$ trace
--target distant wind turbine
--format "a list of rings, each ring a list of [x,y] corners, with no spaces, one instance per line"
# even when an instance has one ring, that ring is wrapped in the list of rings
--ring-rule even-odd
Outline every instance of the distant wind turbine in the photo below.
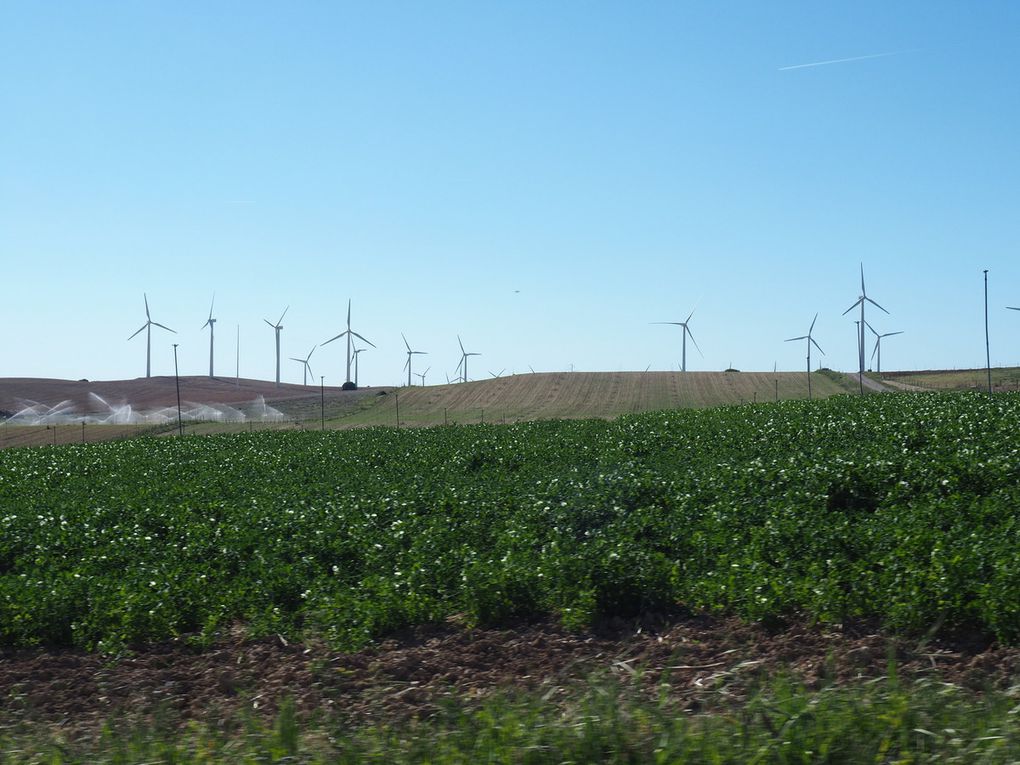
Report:
[[[376,346],[361,335],[355,332],[351,328],[351,301],[349,298],[347,317],[347,329],[321,344],[325,345],[346,336],[347,340],[346,373],[346,380],[342,387],[347,390],[353,389],[357,389],[357,384],[351,381],[352,347],[352,338],[356,337],[374,348]]]
[[[420,373],[415,373],[415,376],[418,376],[420,378],[422,387],[426,386],[425,385],[425,379],[427,374],[430,370],[431,367],[428,367],[424,372]]]
[[[314,374],[310,366],[310,358],[317,346],[313,346],[313,347],[307,356],[303,359],[294,357],[290,357],[290,359],[303,365],[304,369],[303,385],[308,386],[307,379],[310,374],[311,375],[314,383]]]
[[[407,370],[408,376],[408,387],[412,386],[412,372],[411,363],[413,355],[427,355],[427,352],[412,350],[406,338],[403,333],[400,333],[405,344],[407,357],[404,368]]]
[[[457,369],[461,371],[462,377],[462,382],[467,382],[468,380],[467,370],[468,366],[468,356],[480,356],[481,352],[469,352],[465,351],[461,338],[457,336],[462,355],[459,363]]]
[[[812,398],[811,377],[811,346],[814,345],[824,356],[824,352],[813,338],[812,333],[818,315],[817,312],[811,324],[807,335],[788,339],[784,342],[791,342],[801,340],[807,340],[807,376],[809,400]]]
[[[215,293],[214,293],[210,307],[209,316],[206,323],[202,327],[203,330],[207,325],[210,330],[210,344],[209,367],[209,377],[214,378],[214,325],[217,320],[213,316],[213,308],[215,300]]]
[[[280,335],[283,326],[281,322],[289,309],[289,306],[287,306],[277,322],[274,324],[267,319],[264,319],[265,323],[275,330],[276,365],[276,373],[275,382],[278,387],[280,384],[280,354],[281,350]]]
[[[175,331],[166,326],[151,320],[149,308],[147,301],[147,295],[143,292],[143,297],[145,304],[145,308],[147,320],[144,325],[127,339],[130,340],[144,330],[146,331],[147,346],[146,347],[146,378],[151,377],[151,328],[153,325],[175,333]]]
[[[866,327],[876,336],[875,344],[871,358],[875,359],[877,353],[877,365],[876,369],[878,374],[881,374],[881,342],[883,338],[904,333],[900,331],[879,334],[869,323]]]
[[[493,372],[490,369],[489,374],[494,378],[498,378],[502,376],[505,371],[505,367],[497,373]]]
[[[356,388],[359,384],[359,354],[368,350],[367,348],[359,348],[355,347],[353,351],[354,355],[354,366],[355,370],[354,375],[354,381]]]
[[[863,378],[865,362],[864,358],[865,354],[864,350],[865,346],[865,303],[870,302],[884,312],[888,314],[889,312],[866,294],[865,284],[863,270],[863,265],[862,263],[860,268],[861,278],[861,294],[856,302],[842,313],[845,315],[858,306],[860,307],[860,324],[858,329],[859,339],[859,376],[860,394],[864,395],[863,384]]]
[[[682,327],[683,338],[682,343],[682,353],[681,370],[686,373],[686,342],[688,335],[700,354],[703,355],[693,336],[688,326],[694,311],[692,311],[684,322],[651,322],[654,324],[662,324],[678,326]]]

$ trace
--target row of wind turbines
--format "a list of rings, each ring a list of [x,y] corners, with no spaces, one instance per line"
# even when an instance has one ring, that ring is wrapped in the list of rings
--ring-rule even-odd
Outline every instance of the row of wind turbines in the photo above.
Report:
[[[881,373],[881,347],[883,339],[905,333],[901,331],[879,333],[866,319],[865,308],[868,303],[889,315],[886,309],[867,294],[862,263],[860,273],[860,294],[855,302],[843,312],[844,316],[858,308],[861,318],[856,319],[860,386],[863,394],[866,350],[866,331],[870,331],[875,338],[870,360],[877,360],[876,371]],[[358,388],[359,355],[375,344],[351,328],[351,301],[349,298],[345,330],[319,344],[323,346],[346,337],[346,375],[343,387],[348,390]],[[147,295],[143,293],[147,321],[127,339],[132,339],[144,330],[146,334],[146,377],[151,377],[151,332],[153,326],[175,333],[173,329],[152,320]],[[808,394],[811,399],[811,363],[812,347],[825,356],[813,333],[819,314],[815,313],[806,335],[789,338],[783,342],[806,341],[806,363]],[[684,321],[651,322],[653,324],[677,326],[681,328],[681,371],[686,372],[686,345],[689,338],[699,353],[703,355],[689,326],[694,313],[693,309]],[[415,355],[427,355],[426,351],[412,348],[405,335],[401,333],[407,356],[403,369],[407,374],[407,385],[412,386],[412,377],[418,377],[423,385],[431,366],[419,373],[413,372],[412,362]],[[289,310],[288,305],[276,322],[264,319],[265,323],[275,331],[275,381],[278,386],[281,380],[281,333],[284,327],[282,322]],[[216,319],[214,315],[215,294],[211,303],[208,317],[201,329],[209,328],[209,377],[214,377],[214,339]],[[468,359],[482,354],[476,351],[466,351],[459,334],[457,338],[461,356],[455,371],[455,380],[464,382],[468,380]],[[309,377],[315,377],[309,360],[320,345],[315,345],[304,358],[288,357],[303,366],[303,384],[307,386]],[[367,346],[358,348],[354,342],[355,337]],[[1020,307],[1006,306],[1008,310],[1020,311]]]
[[[359,372],[358,356],[368,347],[357,348],[353,341],[354,337],[375,349],[375,344],[351,328],[351,300],[348,304],[346,329],[320,344],[324,346],[342,338],[347,340],[345,389],[357,389]],[[154,326],[176,334],[176,330],[152,320],[147,294],[143,293],[146,317],[145,323],[129,337],[129,341],[142,332],[146,331],[146,378],[151,377],[151,333]],[[283,321],[289,309],[288,305],[276,322],[264,319],[265,323],[275,332],[275,381],[278,386],[281,381],[281,333],[284,328]],[[209,378],[215,377],[215,325],[217,320],[214,316],[215,294],[211,303],[208,317],[201,329],[209,328]],[[425,351],[412,349],[405,335],[400,333],[408,353],[404,368],[408,376],[408,385],[412,385],[412,373],[420,379],[423,386],[430,367],[420,374],[412,372],[412,358],[416,355],[426,355]],[[460,382],[468,381],[468,357],[481,356],[480,352],[466,351],[458,334],[461,356],[457,368]],[[309,375],[314,380],[314,374],[309,360],[319,345],[315,345],[304,358],[288,357],[293,361],[300,363],[303,368],[303,384],[307,387]],[[354,371],[353,380],[351,375],[352,365]]]

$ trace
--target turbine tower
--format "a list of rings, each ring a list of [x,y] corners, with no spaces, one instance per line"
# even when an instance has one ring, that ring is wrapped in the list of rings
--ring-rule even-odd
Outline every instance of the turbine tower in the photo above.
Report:
[[[869,323],[866,327],[876,336],[875,344],[871,358],[875,359],[877,353],[877,373],[881,375],[881,340],[886,337],[902,334],[904,331],[899,331],[879,334]]]
[[[146,378],[151,377],[151,328],[153,325],[175,333],[175,331],[166,326],[151,320],[149,308],[147,301],[147,295],[143,292],[143,297],[145,304],[145,308],[147,320],[143,326],[129,337],[128,341],[145,329],[147,342],[146,351]]]
[[[281,322],[289,309],[289,305],[275,324],[271,323],[268,319],[263,319],[267,324],[275,330],[276,362],[276,376],[275,380],[277,388],[280,384],[280,352],[281,348],[280,339],[280,333],[283,327]]]
[[[866,295],[866,293],[863,270],[863,264],[861,264],[861,294],[856,302],[842,313],[845,315],[858,306],[860,307],[860,324],[858,328],[859,344],[859,376],[860,394],[863,395],[863,382],[865,347],[865,303],[869,302],[888,314],[889,312],[875,301]]]
[[[784,342],[791,342],[801,340],[807,340],[807,377],[809,400],[812,400],[811,375],[811,349],[812,343],[824,356],[824,352],[812,337],[813,328],[817,319],[817,312],[811,324],[807,335],[788,339]]]
[[[307,378],[310,374],[314,380],[314,375],[309,362],[310,358],[317,346],[313,346],[313,347],[307,356],[303,359],[292,357],[290,359],[302,364],[304,368],[304,372],[303,385],[307,386]]]
[[[214,378],[214,325],[217,320],[212,316],[215,297],[215,293],[214,293],[210,307],[209,316],[206,323],[202,327],[203,330],[207,325],[210,330],[210,344],[209,367],[209,377]]]
[[[460,362],[459,363],[457,369],[461,371],[461,378],[462,382],[467,382],[468,379],[467,374],[467,360],[469,356],[479,356],[482,354],[478,352],[466,352],[460,337],[457,335],[458,341],[462,353]]]
[[[699,354],[703,355],[692,334],[688,325],[690,320],[693,315],[694,311],[692,311],[684,322],[653,322],[653,324],[667,324],[681,327],[683,335],[682,346],[682,355],[681,370],[686,373],[686,341],[689,335],[692,342],[698,350]]]
[[[419,377],[421,381],[421,386],[424,387],[425,385],[425,379],[427,374],[431,367],[428,367],[424,372],[420,373],[415,373],[415,376]]]
[[[346,336],[347,340],[346,371],[346,380],[342,387],[346,390],[357,389],[357,384],[351,381],[352,347],[352,338],[356,337],[373,347],[377,347],[365,338],[351,329],[351,301],[349,298],[347,317],[347,329],[321,344],[325,345],[335,340]]]
[[[359,354],[369,349],[365,348],[359,348],[355,347],[353,351],[354,357],[354,383],[356,387],[359,385],[359,360],[358,358]]]
[[[405,363],[405,368],[408,374],[408,387],[410,387],[412,383],[412,376],[411,361],[413,355],[427,355],[427,352],[412,350],[403,333],[400,333],[407,349],[407,359]]]

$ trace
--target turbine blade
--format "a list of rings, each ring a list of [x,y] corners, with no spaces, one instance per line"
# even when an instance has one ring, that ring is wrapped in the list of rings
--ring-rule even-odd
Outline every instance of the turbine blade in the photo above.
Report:
[[[212,318],[213,310],[215,299],[215,291],[212,298],[212,301],[210,307],[209,317],[210,321]]]
[[[862,296],[866,296],[865,283],[863,269],[863,263],[860,264],[861,282],[861,288]]]
[[[418,355],[427,355],[428,353],[429,352],[417,351],[410,351],[411,354]]]
[[[359,334],[350,330],[348,330],[353,337],[356,337],[373,347],[377,347],[375,345]]]
[[[879,337],[876,341],[870,358],[871,358],[873,361],[878,351],[879,346],[881,337]]]
[[[813,338],[809,338],[810,343],[814,345],[818,350],[820,352],[824,355],[825,355],[825,353]]]
[[[156,322],[151,322],[153,325],[159,327],[176,334],[176,331],[166,326]]]
[[[861,297],[845,311],[844,311],[842,315],[846,315],[848,313],[852,310],[858,307],[865,298]]]
[[[347,322],[348,328],[350,327],[351,311],[351,300],[350,297],[348,303]]]
[[[409,367],[410,361],[410,355],[408,355],[406,362],[405,360],[405,365],[401,368],[405,370]]]
[[[147,301],[147,294],[143,292],[143,298],[145,303],[145,307],[147,318],[147,319],[151,319],[149,308]]]
[[[1010,310],[1020,311],[1020,307],[1016,307],[1008,306],[1006,308]]]
[[[693,315],[694,311],[693,309],[683,324],[685,324],[686,325],[690,320]]]
[[[903,332],[905,331],[897,331],[895,332],[887,333],[883,335],[879,336],[882,337],[887,337],[905,333]]]
[[[276,325],[272,324],[268,319],[264,319],[264,322],[271,327],[275,329],[276,327]]]
[[[405,346],[410,353],[411,349],[405,335],[401,332],[401,336],[405,344]]]
[[[138,335],[141,331],[145,330],[148,325],[148,321],[145,325],[144,323],[143,326],[129,337],[128,340],[133,339],[134,336]]]
[[[650,324],[667,325],[685,326],[684,325],[684,323],[680,322],[650,322]]]
[[[314,350],[319,346],[315,345],[317,346],[313,346],[313,347],[306,358],[306,361],[308,361],[313,353],[314,353]]]
[[[309,374],[313,379],[314,382],[314,373],[309,363],[306,360],[305,365],[308,370]]]
[[[875,301],[865,296],[861,298],[866,300],[888,314],[890,313]]]
[[[336,336],[322,343],[322,345],[325,345],[330,343],[344,336],[345,332],[342,332]]]
[[[280,325],[284,317],[289,309],[289,304],[285,309],[285,310],[276,324],[277,326]]]
[[[693,335],[685,323],[684,330],[688,335],[698,351],[701,356],[703,357],[701,350],[693,336]]]
[[[784,340],[784,342],[788,342],[797,341],[805,339],[809,339],[809,336],[799,336],[801,337],[797,337]]]
[[[305,360],[303,359],[293,357],[289,357],[290,359],[303,364],[305,363]]]
[[[819,314],[816,312],[815,316],[810,326],[808,335],[810,336],[811,332],[812,332],[816,322]]]
[[[464,352],[464,348],[460,337],[459,334],[457,335],[458,343],[462,352],[462,355]]]
[[[865,325],[871,332],[877,336],[879,336],[879,333],[866,321],[865,320]]]

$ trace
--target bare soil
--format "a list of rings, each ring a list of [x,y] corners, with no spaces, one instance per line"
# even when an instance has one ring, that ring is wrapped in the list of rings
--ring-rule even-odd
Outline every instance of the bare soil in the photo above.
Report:
[[[452,622],[407,631],[357,653],[336,652],[319,643],[293,644],[277,636],[251,641],[238,636],[207,648],[191,647],[185,641],[142,647],[118,658],[67,650],[30,650],[0,652],[0,725],[37,725],[77,737],[97,735],[104,723],[182,725],[195,720],[218,727],[247,713],[269,720],[284,699],[293,700],[301,716],[356,724],[433,717],[449,699],[472,704],[496,692],[528,691],[552,701],[573,699],[594,680],[616,680],[625,692],[654,699],[664,694],[681,710],[693,711],[742,700],[763,676],[782,674],[813,687],[830,681],[848,682],[886,675],[893,659],[900,677],[933,677],[979,690],[1012,688],[1020,679],[1020,649],[979,644],[920,644],[896,639],[864,627],[826,628],[797,624],[771,629],[730,618],[697,617],[616,622],[590,633],[570,633],[551,620],[502,629],[470,629]]]

